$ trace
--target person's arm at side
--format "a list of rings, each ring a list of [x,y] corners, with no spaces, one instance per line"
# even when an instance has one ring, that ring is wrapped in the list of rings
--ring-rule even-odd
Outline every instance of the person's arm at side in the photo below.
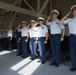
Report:
[[[61,41],[65,40],[64,39],[65,32],[65,28],[62,29]]]
[[[38,36],[37,34],[35,43],[38,43]]]
[[[48,37],[49,35],[47,31],[46,36],[46,40],[43,42],[46,44],[48,40]]]
[[[25,41],[28,42],[30,36],[29,31],[27,37]]]
[[[20,43],[21,39],[21,32],[19,32],[19,38],[18,40]]]
[[[25,41],[28,42],[30,35],[29,30],[30,24],[29,24],[26,29],[27,35],[27,37]]]
[[[10,40],[12,40],[13,35],[13,31],[11,29],[11,35]]]
[[[46,35],[45,33],[46,37],[46,38],[44,42],[46,44],[48,40],[49,35],[47,26],[45,29]]]
[[[12,36],[11,35],[10,40],[12,40]]]

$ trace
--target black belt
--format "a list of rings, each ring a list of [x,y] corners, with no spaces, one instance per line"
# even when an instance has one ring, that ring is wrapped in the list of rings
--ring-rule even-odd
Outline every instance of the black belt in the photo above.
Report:
[[[34,38],[38,38],[36,37],[31,37]]]
[[[61,35],[59,34],[49,34],[54,36],[57,35]]]
[[[27,36],[23,36],[25,37],[21,37],[23,38],[27,38]]]
[[[72,36],[76,36],[76,34],[69,34]]]
[[[45,37],[37,37],[40,38],[47,38]]]
[[[30,39],[33,38],[32,36]]]

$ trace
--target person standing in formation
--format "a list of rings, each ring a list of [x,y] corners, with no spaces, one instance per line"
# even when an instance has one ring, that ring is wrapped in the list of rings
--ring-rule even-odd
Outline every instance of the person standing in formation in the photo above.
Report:
[[[52,65],[56,65],[54,66],[59,67],[60,59],[60,44],[62,40],[63,42],[64,38],[64,34],[65,30],[63,25],[58,24],[59,20],[57,17],[58,17],[60,13],[59,14],[58,10],[52,10],[51,14],[48,18],[46,22],[46,26],[47,24],[50,28],[50,45],[52,52],[52,63],[49,64]],[[49,23],[49,21],[51,17],[51,21]]]
[[[70,71],[76,71],[76,5],[73,5],[71,8],[71,10],[65,17],[61,19],[60,24],[67,24],[69,27],[70,35],[69,39],[70,51],[71,57],[72,69],[71,67]],[[73,18],[67,19],[67,18],[72,12]]]

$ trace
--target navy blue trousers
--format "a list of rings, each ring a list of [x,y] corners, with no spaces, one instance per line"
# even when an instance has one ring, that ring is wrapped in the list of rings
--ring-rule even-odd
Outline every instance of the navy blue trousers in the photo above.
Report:
[[[55,63],[59,63],[60,61],[60,37],[62,36],[58,35],[50,35],[50,42],[52,53],[52,62]]]
[[[28,45],[28,42],[24,41],[28,38],[26,37],[22,37],[21,42],[22,53],[23,57],[27,57],[28,54],[27,53],[28,47],[27,49]]]
[[[47,39],[44,37],[42,37],[38,39],[38,44],[39,50],[40,58],[42,62],[46,61],[46,44],[44,44],[44,41]]]
[[[22,42],[17,40],[19,39],[16,39],[17,47],[18,49],[17,54],[22,54],[21,43]]]
[[[72,65],[75,69],[76,67],[76,36],[70,35],[69,40],[70,49],[71,59]]]

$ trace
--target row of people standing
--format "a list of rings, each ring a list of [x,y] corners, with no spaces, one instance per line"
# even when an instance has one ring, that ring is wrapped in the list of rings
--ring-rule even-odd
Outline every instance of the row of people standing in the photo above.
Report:
[[[59,67],[60,61],[60,47],[61,41],[63,41],[64,40],[65,28],[63,24],[67,24],[69,25],[70,37],[70,44],[69,42],[70,46],[70,50],[71,56],[70,54],[71,58],[72,65],[73,67],[69,70],[71,71],[75,71],[76,69],[76,31],[75,27],[76,27],[75,25],[76,21],[76,5],[75,5],[73,6],[72,6],[71,10],[63,19],[59,21],[60,20],[56,17],[58,17],[60,13],[56,10],[52,10],[52,11],[46,22],[46,25],[44,25],[45,19],[41,17],[39,17],[37,22],[33,20],[31,20],[31,25],[28,25],[27,27],[27,23],[26,21],[22,21],[22,27],[20,30],[21,25],[18,26],[18,30],[19,34],[21,31],[21,35],[19,39],[21,40],[21,44],[22,50],[20,48],[18,49],[22,51],[19,52],[22,52],[22,57],[25,58],[28,56],[27,51],[27,43],[29,40],[29,36],[30,38],[30,44],[31,54],[31,58],[34,60],[36,58],[37,46],[38,44],[39,49],[39,53],[41,62],[43,65],[46,61],[46,46],[48,39],[49,36],[50,40],[50,45],[52,53],[52,63],[49,64],[52,65],[56,65],[54,66]],[[65,20],[71,13],[73,14],[73,18]],[[48,29],[50,29],[50,36],[48,33]],[[49,21],[51,17],[51,21],[49,23]],[[18,55],[21,55],[21,53],[18,53]],[[28,27],[32,26],[31,27],[31,28]],[[19,40],[18,41],[19,43]]]
[[[19,25],[18,30],[19,32],[18,33],[20,33],[21,32],[21,47],[22,47],[22,56],[23,58],[26,58],[28,54],[27,54],[27,42],[28,42],[28,39],[30,37],[30,49],[31,49],[31,58],[33,60],[36,58],[36,52],[37,52],[37,41],[40,41],[38,42],[39,48],[40,51],[39,52],[40,52],[40,58],[42,60],[42,63],[44,63],[46,59],[45,55],[46,56],[46,52],[45,52],[45,43],[46,43],[46,41],[48,40],[48,37],[46,36],[48,32],[48,30],[47,27],[45,25],[43,25],[43,20],[42,20],[43,18],[40,18],[37,20],[42,23],[38,23],[42,25],[41,28],[40,27],[35,27],[35,29],[33,29],[33,27],[36,21],[33,20],[31,20],[31,28],[29,30],[27,26],[25,21],[22,22],[22,26],[23,28],[22,29],[20,29],[20,25]],[[21,55],[21,53],[18,53],[18,55]],[[39,32],[36,31],[39,30]],[[44,40],[45,40],[45,43],[44,43]],[[39,33],[38,35],[36,34]],[[39,37],[37,38],[37,36]],[[44,31],[44,34],[43,34]],[[23,26],[24,25],[24,27]],[[24,28],[26,28],[24,29]],[[24,34],[22,35],[22,34]],[[29,25],[28,26],[29,26]],[[39,30],[40,29],[40,30]],[[42,51],[43,50],[43,51]]]
[[[0,37],[0,41],[1,45],[0,45],[2,49],[6,50],[4,49],[8,50],[7,49],[11,50],[12,48],[12,41],[11,43],[13,34],[12,29],[9,28],[9,29],[1,32]]]

